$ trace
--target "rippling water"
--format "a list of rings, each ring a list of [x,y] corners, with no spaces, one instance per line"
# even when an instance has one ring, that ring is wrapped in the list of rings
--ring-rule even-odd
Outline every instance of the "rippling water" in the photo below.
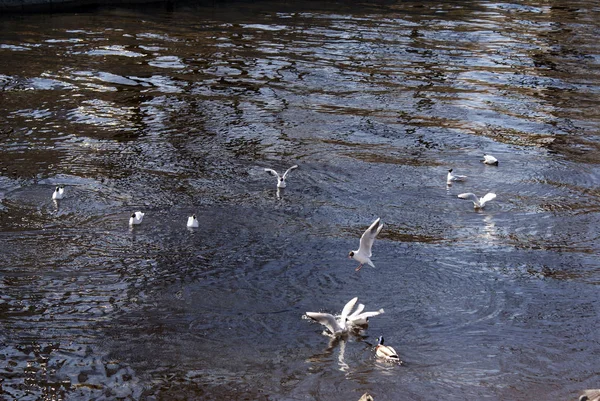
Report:
[[[190,6],[99,9],[80,13],[0,16],[0,291],[0,396],[6,400],[83,399],[354,400],[367,391],[378,400],[467,400],[576,399],[580,389],[599,386],[600,190],[600,108],[600,8],[594,1],[478,1],[438,2],[229,2]],[[337,313],[355,295],[371,310],[386,309],[361,334],[336,343],[321,335],[322,327],[302,317],[307,310]],[[379,215],[385,224],[372,256],[377,268],[356,271],[346,252],[357,247],[360,234]],[[380,334],[399,351],[404,366],[391,366],[376,360],[371,347]],[[483,195],[490,190],[499,196],[481,212],[455,196],[463,191]],[[280,195],[264,167],[282,170],[298,163]],[[445,176],[451,166],[468,181],[446,187]],[[134,210],[146,211],[144,222],[131,230],[126,223]],[[50,200],[55,185],[66,186],[66,198],[57,202]],[[499,167],[482,165],[483,152],[499,158]],[[201,228],[186,229],[185,221],[196,212]]]

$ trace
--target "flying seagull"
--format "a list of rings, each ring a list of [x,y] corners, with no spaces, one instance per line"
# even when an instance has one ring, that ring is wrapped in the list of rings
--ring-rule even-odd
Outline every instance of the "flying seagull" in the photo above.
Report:
[[[360,245],[358,250],[349,252],[349,258],[360,262],[360,265],[356,269],[357,272],[362,268],[365,263],[372,267],[375,267],[370,258],[372,255],[371,249],[374,241],[376,237],[383,228],[383,223],[380,224],[380,218],[377,218],[372,224],[362,235],[360,239]]]
[[[484,208],[485,204],[490,201],[496,198],[496,194],[492,193],[488,193],[483,197],[480,200],[475,194],[471,193],[463,193],[458,195],[459,198],[472,201],[475,209],[480,209]]]
[[[334,337],[342,336],[348,333],[349,327],[347,323],[347,318],[350,312],[359,298],[355,297],[346,304],[343,309],[340,316],[337,318],[329,313],[313,312],[306,312],[306,315],[312,319],[325,326],[328,330],[327,335]]]
[[[298,168],[298,165],[294,165],[288,169],[283,175],[279,175],[275,170],[269,168],[265,168],[264,171],[268,172],[272,175],[277,177],[278,181],[277,186],[277,188],[285,188],[286,186],[286,181],[285,181],[288,174],[291,170]]]

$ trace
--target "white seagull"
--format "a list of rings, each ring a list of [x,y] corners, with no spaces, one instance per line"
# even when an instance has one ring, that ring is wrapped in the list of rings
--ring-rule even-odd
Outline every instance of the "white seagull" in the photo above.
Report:
[[[56,187],[55,190],[52,195],[52,199],[56,200],[63,199],[64,195],[64,186],[61,185]]]
[[[485,204],[490,201],[496,198],[496,194],[494,193],[488,193],[480,199],[474,194],[472,193],[463,193],[458,195],[459,198],[472,201],[475,209],[480,209],[484,208]]]
[[[187,223],[187,227],[192,228],[194,228],[199,227],[199,223],[195,214],[192,214],[194,215],[188,217]]]
[[[277,177],[278,181],[277,186],[277,188],[285,188],[286,186],[286,181],[285,181],[288,174],[291,170],[298,168],[298,165],[294,165],[287,170],[285,172],[282,176],[278,174],[275,170],[269,168],[265,168],[264,171],[268,172],[272,175]]]
[[[328,329],[328,333],[324,332],[327,335],[334,337],[342,336],[348,333],[349,327],[347,320],[348,315],[353,308],[358,299],[356,296],[346,304],[343,309],[340,316],[336,318],[336,317],[328,313],[314,312],[306,312],[307,316],[324,326]]]
[[[447,184],[451,185],[453,182],[462,181],[466,178],[467,178],[467,176],[461,175],[456,175],[452,174],[453,170],[454,169],[449,169],[448,171],[447,180]]]
[[[129,225],[137,225],[141,223],[145,214],[140,211],[138,211],[136,212],[131,214],[131,216],[129,220]]]
[[[356,326],[360,328],[368,325],[368,321],[370,317],[373,317],[384,313],[384,308],[380,309],[374,312],[363,312],[365,305],[363,304],[359,304],[356,310],[352,313],[347,316],[347,323],[352,327]]]
[[[495,157],[490,155],[484,154],[483,156],[484,160],[481,161],[485,164],[492,165],[498,165],[498,161]]]
[[[360,265],[354,270],[359,271],[365,263],[372,267],[375,267],[370,258],[372,255],[371,249],[374,241],[376,237],[383,228],[383,223],[380,224],[380,218],[377,218],[372,224],[362,235],[360,239],[360,245],[358,250],[354,251],[350,251],[348,255],[350,259],[354,259],[360,262]]]

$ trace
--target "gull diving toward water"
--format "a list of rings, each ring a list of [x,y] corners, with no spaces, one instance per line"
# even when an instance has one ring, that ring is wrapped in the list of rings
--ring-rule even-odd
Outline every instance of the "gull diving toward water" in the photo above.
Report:
[[[376,237],[383,228],[383,223],[380,224],[380,218],[377,218],[367,230],[363,234],[360,239],[359,249],[355,251],[350,251],[348,255],[350,259],[354,259],[360,262],[360,265],[354,270],[358,271],[362,268],[365,263],[372,267],[375,267],[370,258],[372,255],[371,249],[374,241]]]
[[[63,199],[64,195],[64,186],[61,185],[56,187],[55,190],[52,195],[52,199],[57,200]]]
[[[131,226],[133,225],[137,225],[141,223],[145,214],[140,211],[138,211],[136,212],[131,214],[131,216],[129,220],[129,225]]]
[[[483,157],[484,159],[481,161],[485,164],[492,165],[498,165],[498,161],[495,157],[490,155],[484,154]]]
[[[480,209],[484,208],[485,204],[490,201],[496,198],[496,194],[492,193],[488,193],[483,197],[480,200],[475,194],[471,193],[463,193],[458,195],[459,198],[472,201],[475,209]]]
[[[286,186],[286,181],[285,181],[288,174],[291,170],[298,168],[298,165],[294,165],[288,169],[283,175],[279,175],[275,170],[269,168],[265,168],[264,171],[268,172],[272,175],[277,177],[278,181],[277,186],[277,188],[285,188]]]
[[[343,309],[340,316],[337,318],[329,313],[313,312],[306,312],[307,316],[316,321],[327,328],[329,332],[324,332],[324,334],[334,337],[343,336],[347,334],[349,330],[349,326],[347,320],[348,315],[353,308],[358,299],[356,296],[346,304]]]
[[[199,223],[195,214],[192,214],[194,215],[188,217],[187,223],[187,227],[191,228],[195,228],[199,227]]]
[[[452,174],[453,170],[454,169],[449,169],[448,171],[447,180],[447,184],[450,185],[454,182],[461,181],[462,181],[467,178],[467,176],[461,175],[456,175]]]
[[[384,359],[388,361],[402,363],[397,353],[392,346],[384,346],[384,340],[383,336],[378,338],[378,344],[376,347],[376,355],[379,357]]]

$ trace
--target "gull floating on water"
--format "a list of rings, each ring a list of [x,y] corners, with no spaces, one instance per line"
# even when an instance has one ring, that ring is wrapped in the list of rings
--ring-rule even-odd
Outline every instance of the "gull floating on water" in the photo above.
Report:
[[[365,263],[372,267],[376,267],[375,266],[370,259],[372,255],[371,249],[374,241],[376,237],[383,228],[383,223],[380,224],[380,218],[377,218],[367,230],[361,235],[359,249],[355,251],[350,251],[348,255],[350,259],[354,259],[360,262],[360,265],[354,270],[358,271],[362,268]]]
[[[138,211],[136,212],[131,214],[131,216],[129,220],[129,225],[137,225],[141,223],[145,214],[140,211]]]
[[[376,347],[376,355],[379,357],[384,359],[388,361],[402,363],[397,353],[393,347],[384,345],[384,339],[381,335],[378,339],[378,343]]]
[[[323,332],[327,335],[334,337],[343,336],[347,334],[350,327],[348,324],[347,318],[350,312],[353,308],[358,299],[356,296],[345,305],[340,316],[336,318],[336,317],[328,313],[314,312],[306,312],[307,316],[316,321],[327,328],[329,332]]]
[[[466,178],[467,178],[467,176],[461,175],[456,175],[452,174],[453,170],[454,169],[449,169],[448,171],[447,180],[447,184],[451,185],[453,182],[462,181]]]
[[[298,165],[294,165],[287,170],[286,170],[284,174],[283,175],[279,175],[275,170],[269,168],[265,168],[264,171],[268,172],[272,175],[276,176],[278,180],[277,187],[278,188],[285,188],[286,186],[286,181],[285,181],[288,174],[291,170],[298,168]]]
[[[192,214],[194,215],[188,217],[187,223],[187,227],[192,228],[194,228],[199,227],[199,223],[195,214]]]
[[[480,200],[475,194],[471,193],[463,193],[458,195],[459,198],[472,201],[475,209],[480,209],[484,208],[485,204],[490,201],[496,198],[496,194],[492,193],[488,193],[483,197]]]
[[[63,199],[64,195],[64,186],[61,185],[56,187],[55,190],[52,195],[52,199],[57,200]]]
[[[495,157],[490,155],[484,154],[483,157],[484,159],[481,161],[485,164],[492,165],[498,165],[498,161]]]

